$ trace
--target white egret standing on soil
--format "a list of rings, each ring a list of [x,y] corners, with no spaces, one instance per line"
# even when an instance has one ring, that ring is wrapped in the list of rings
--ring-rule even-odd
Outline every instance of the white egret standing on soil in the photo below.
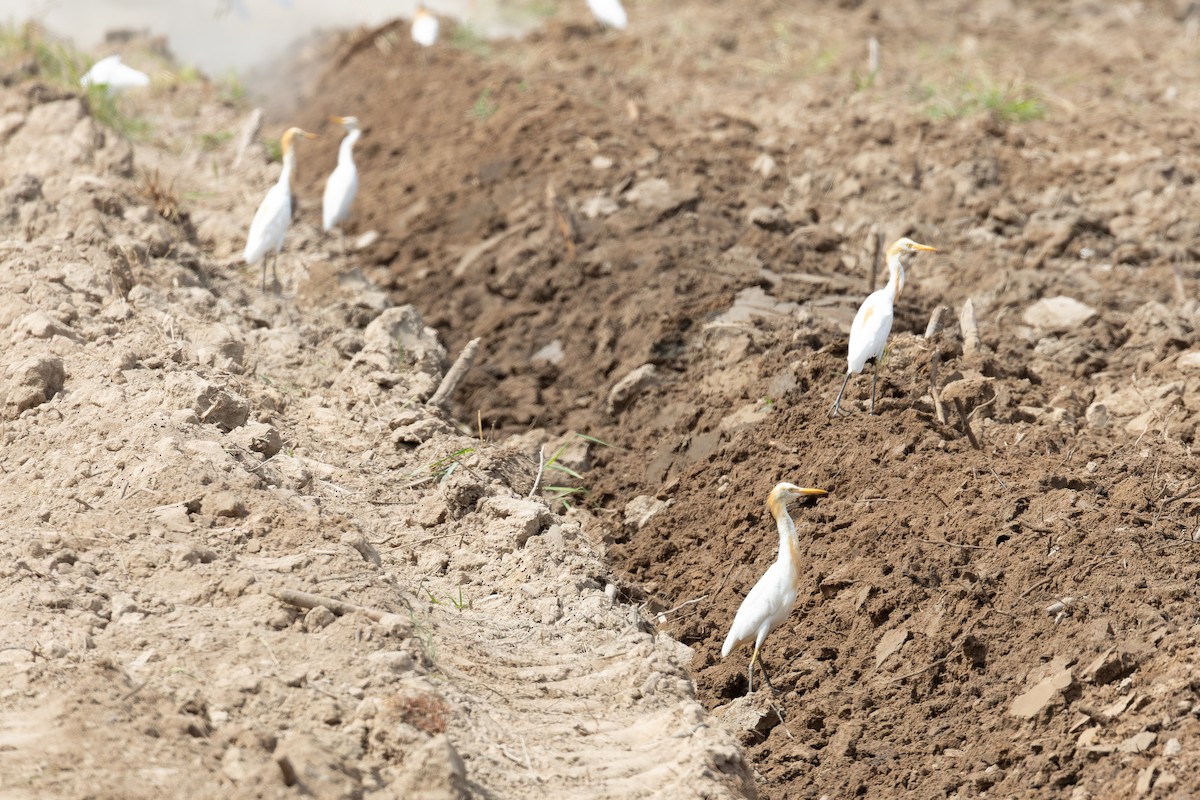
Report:
[[[345,238],[340,225],[347,217],[352,203],[358,190],[359,180],[352,153],[353,146],[361,136],[361,127],[358,119],[354,116],[342,117],[333,116],[331,121],[344,126],[348,133],[340,143],[337,166],[327,180],[323,197],[323,228],[327,233],[335,226],[339,227],[343,253],[345,252]]]
[[[879,359],[883,356],[892,324],[894,304],[902,292],[905,279],[903,259],[910,253],[923,251],[936,252],[936,248],[918,243],[908,238],[901,238],[891,245],[886,252],[886,260],[889,271],[889,279],[886,285],[869,296],[858,310],[851,327],[848,351],[848,371],[829,416],[838,416],[843,394],[851,376],[862,372],[867,361],[874,359],[870,413],[875,414],[876,383],[879,369]]]
[[[626,28],[628,20],[627,14],[619,0],[587,0],[588,5],[596,19],[605,26],[622,30]]]
[[[292,213],[291,183],[296,163],[294,148],[294,138],[298,135],[311,139],[317,138],[315,134],[309,133],[297,127],[291,127],[281,137],[282,161],[282,170],[278,181],[267,193],[257,210],[251,223],[243,256],[245,263],[252,265],[263,259],[262,276],[262,291],[266,291],[266,257],[270,257],[273,280],[278,283],[276,264],[278,253],[282,248]]]
[[[794,606],[798,592],[800,551],[796,528],[787,508],[789,501],[806,496],[822,496],[828,493],[824,489],[802,488],[790,483],[780,482],[769,494],[767,505],[777,524],[779,535],[779,552],[777,558],[750,591],[737,612],[721,651],[722,658],[745,644],[754,643],[754,651],[750,661],[748,691],[753,693],[753,674],[755,663],[760,661],[760,650],[767,635],[786,619]]]
[[[411,37],[414,42],[424,47],[432,47],[438,39],[440,26],[438,18],[428,11],[424,5],[419,5],[413,19],[411,30]]]
[[[120,54],[114,54],[98,61],[81,77],[80,84],[86,88],[96,84],[106,86],[109,95],[116,95],[127,89],[147,86],[150,82],[149,76],[142,72],[122,63]]]

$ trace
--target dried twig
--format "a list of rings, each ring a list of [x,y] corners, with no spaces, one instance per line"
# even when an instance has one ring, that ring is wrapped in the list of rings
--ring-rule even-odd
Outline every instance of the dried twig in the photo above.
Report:
[[[476,338],[468,342],[450,369],[445,375],[434,394],[425,404],[445,409],[450,397],[474,362],[478,351],[480,339]]]
[[[301,591],[288,589],[270,591],[271,596],[285,603],[304,609],[311,609],[319,606],[325,608],[339,616],[354,613],[360,613],[373,621],[385,624],[394,622],[407,623],[405,618],[397,614],[354,604],[328,597]]]
[[[960,314],[960,328],[963,341],[963,355],[967,358],[982,352],[982,343],[972,300],[967,298]]]
[[[943,540],[929,539],[918,539],[919,542],[935,545],[950,546],[967,549],[986,550],[995,549],[990,546],[982,546],[956,543]]]
[[[539,451],[539,464],[537,473],[535,479],[528,496],[529,498],[533,498],[537,491],[544,472],[545,464],[545,447],[543,444]]]
[[[960,400],[956,396],[953,400],[953,404],[962,424],[965,433],[974,449],[981,450],[981,446],[971,427],[966,413],[963,408]]]
[[[661,622],[667,616],[688,606],[696,604],[708,598],[708,594],[692,599],[685,601],[674,607],[665,611],[659,612],[657,616]]]
[[[257,138],[263,122],[264,112],[262,108],[255,108],[247,119],[243,126],[236,148],[236,154],[233,161],[233,167],[240,167],[246,152],[249,147]]]
[[[930,392],[934,405],[936,417],[940,423],[945,424],[947,420],[946,410],[940,396],[940,392],[938,388],[938,368],[940,363],[941,353],[940,347],[933,347],[930,363]],[[932,313],[924,335],[927,340],[939,338],[951,309],[941,304]]]

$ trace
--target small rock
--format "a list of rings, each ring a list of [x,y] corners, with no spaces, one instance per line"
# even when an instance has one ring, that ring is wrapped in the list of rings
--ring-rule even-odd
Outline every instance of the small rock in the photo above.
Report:
[[[43,311],[34,311],[17,321],[13,327],[15,337],[19,340],[28,338],[47,339],[57,335],[70,336],[70,331]]]
[[[336,618],[332,611],[323,606],[318,606],[309,610],[304,617],[304,627],[306,631],[312,633],[320,630],[334,622]]]
[[[380,236],[379,231],[373,229],[365,232],[356,238],[353,243],[353,250],[360,251],[369,248],[379,240]]]
[[[5,400],[5,413],[9,418],[14,418],[24,411],[47,402],[63,388],[65,378],[62,358],[51,356],[39,356],[12,365],[5,372],[5,377],[11,384]]]
[[[367,656],[367,662],[384,668],[393,673],[402,673],[412,671],[415,667],[415,662],[411,654],[403,651],[378,651]]]
[[[760,693],[755,695],[747,695],[734,700],[727,705],[715,709],[713,713],[722,723],[724,728],[732,732],[743,746],[763,741],[779,722],[778,716],[769,703]]]
[[[910,637],[909,629],[903,627],[889,632],[882,637],[875,649],[876,665],[877,670],[891,655],[897,652]]]
[[[1163,748],[1163,756],[1169,758],[1179,754],[1182,750],[1180,740],[1173,737],[1168,739]]]
[[[663,501],[648,495],[639,495],[628,502],[624,508],[624,522],[638,530],[644,529],[656,515],[665,510],[671,505],[672,501]]]
[[[1139,753],[1147,751],[1153,744],[1156,738],[1156,734],[1149,731],[1143,731],[1122,741],[1117,747],[1118,752],[1133,753]]]
[[[279,432],[274,426],[259,422],[253,422],[240,427],[231,434],[231,439],[238,445],[248,450],[262,454],[266,458],[270,458],[277,454],[282,447],[282,438]]]
[[[468,789],[465,765],[445,734],[439,734],[404,756],[403,768],[390,788],[396,796],[412,800],[467,800],[471,795]]]
[[[1136,661],[1131,654],[1120,652],[1110,649],[1094,660],[1082,673],[1084,679],[1097,685],[1105,685],[1126,676],[1136,668]]]
[[[777,162],[771,156],[765,153],[760,153],[756,158],[751,167],[753,171],[758,173],[763,179],[768,180],[779,173]]]
[[[246,507],[240,498],[231,491],[219,491],[208,494],[203,499],[201,509],[204,514],[218,518],[224,517],[233,518],[241,518],[247,515]]]
[[[1012,716],[1029,719],[1037,715],[1056,698],[1060,691],[1069,687],[1074,682],[1070,670],[1063,670],[1041,681],[1028,691],[1015,699],[1010,707],[1009,712]]]
[[[1191,351],[1180,354],[1176,362],[1176,367],[1181,370],[1200,370],[1200,351]]]
[[[535,617],[542,625],[552,625],[562,617],[559,599],[553,596],[539,598],[534,604],[535,610]]]
[[[767,230],[786,232],[792,227],[781,209],[764,206],[758,206],[750,210],[747,218],[750,223]]]
[[[667,216],[696,201],[699,196],[697,185],[693,185],[673,188],[666,180],[659,178],[647,178],[638,182],[626,194],[626,199],[645,210],[656,213],[660,216]]]
[[[341,539],[341,543],[350,546],[360,554],[364,560],[378,567],[382,565],[381,556],[377,548],[375,548],[363,534],[347,533]]]
[[[292,732],[285,735],[275,748],[274,757],[279,768],[281,781],[287,786],[302,785],[305,795],[318,798],[344,798],[361,796],[361,774],[357,769],[320,743],[313,737],[304,733]]]
[[[503,542],[503,549],[524,547],[528,540],[546,528],[551,520],[551,516],[543,503],[534,499],[493,496],[484,498],[479,504],[478,509],[485,519],[495,520],[488,525],[488,539]]]
[[[611,168],[614,163],[613,159],[601,155],[597,155],[592,158],[591,163],[592,168],[598,170],[606,170]]]
[[[202,327],[191,333],[191,338],[197,362],[236,374],[242,373],[244,369],[245,342],[237,331],[223,324],[218,323]]]
[[[1047,332],[1069,332],[1082,326],[1097,316],[1097,311],[1091,307],[1072,298],[1060,295],[1055,297],[1041,299],[1025,310],[1023,317],[1026,324]]]
[[[243,754],[242,749],[236,746],[229,746],[222,755],[221,764],[222,774],[232,782],[239,783],[252,776],[252,771]]]
[[[558,338],[541,348],[531,356],[531,362],[543,361],[553,365],[557,365],[563,360],[565,353],[561,342]]]
[[[1109,414],[1107,406],[1103,403],[1095,402],[1088,406],[1086,413],[1086,417],[1088,424],[1092,427],[1101,429],[1107,427],[1109,423]]]
[[[1138,795],[1142,795],[1146,794],[1150,791],[1156,771],[1156,767],[1152,764],[1139,771],[1135,787],[1135,790]]]
[[[620,210],[620,206],[615,201],[608,197],[603,195],[597,195],[583,202],[580,208],[581,213],[589,219],[609,216]]]
[[[183,400],[183,405],[192,409],[201,423],[212,424],[224,431],[228,432],[244,424],[248,420],[250,408],[247,399],[188,372],[175,372],[169,374],[166,383],[171,394]]]
[[[661,381],[658,377],[656,367],[652,364],[645,364],[633,370],[615,384],[609,393],[607,402],[608,412],[614,414],[626,407],[639,395],[651,388],[660,385]]]

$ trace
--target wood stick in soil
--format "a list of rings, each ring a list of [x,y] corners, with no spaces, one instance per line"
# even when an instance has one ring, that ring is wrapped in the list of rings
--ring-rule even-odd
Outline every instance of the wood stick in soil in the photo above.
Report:
[[[474,362],[478,352],[480,338],[475,338],[468,342],[450,369],[444,377],[432,397],[427,401],[426,405],[445,409],[448,404],[450,397]]]

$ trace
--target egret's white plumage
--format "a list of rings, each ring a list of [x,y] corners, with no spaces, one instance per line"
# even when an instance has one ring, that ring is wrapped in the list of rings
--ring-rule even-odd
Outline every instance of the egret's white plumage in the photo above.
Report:
[[[149,76],[142,72],[122,63],[120,54],[114,54],[98,61],[81,77],[80,84],[85,88],[94,85],[106,85],[109,94],[117,94],[127,89],[147,86],[150,82]]]
[[[754,650],[749,669],[749,691],[753,692],[753,672],[763,643],[768,634],[786,619],[794,606],[798,591],[800,551],[796,528],[787,508],[789,501],[806,496],[821,496],[827,494],[826,490],[801,487],[784,482],[775,485],[768,498],[767,505],[777,524],[779,535],[779,550],[777,558],[749,592],[737,612],[721,651],[722,658],[741,646],[753,642]]]
[[[628,23],[627,13],[619,0],[587,0],[588,5],[593,14],[604,26],[624,30]]]
[[[352,152],[353,147],[362,134],[359,121],[355,116],[330,118],[333,122],[343,125],[348,132],[340,144],[337,165],[327,180],[323,197],[323,227],[326,233],[346,219],[358,189],[359,179]]]
[[[440,24],[438,18],[421,5],[417,10],[414,16],[411,28],[411,37],[414,42],[424,47],[430,47],[435,44],[439,36]]]
[[[875,359],[873,374],[870,413],[874,414],[876,381],[878,373],[878,361],[885,351],[893,320],[894,305],[903,290],[905,275],[903,259],[910,253],[925,251],[936,252],[936,248],[918,243],[908,238],[901,238],[891,245],[886,252],[886,260],[889,271],[889,280],[885,286],[869,295],[857,312],[851,327],[848,350],[848,371],[830,414],[836,417],[840,409],[840,401],[851,376],[862,372],[867,361]]]
[[[277,280],[275,262],[278,253],[282,248],[292,214],[291,183],[295,169],[296,159],[294,148],[294,137],[299,135],[309,139],[317,137],[294,126],[286,131],[281,139],[282,159],[282,170],[277,183],[271,187],[258,208],[251,223],[243,256],[245,263],[252,265],[263,259],[262,278],[262,289],[266,290],[265,278],[267,265],[264,259],[270,257],[273,277]]]

